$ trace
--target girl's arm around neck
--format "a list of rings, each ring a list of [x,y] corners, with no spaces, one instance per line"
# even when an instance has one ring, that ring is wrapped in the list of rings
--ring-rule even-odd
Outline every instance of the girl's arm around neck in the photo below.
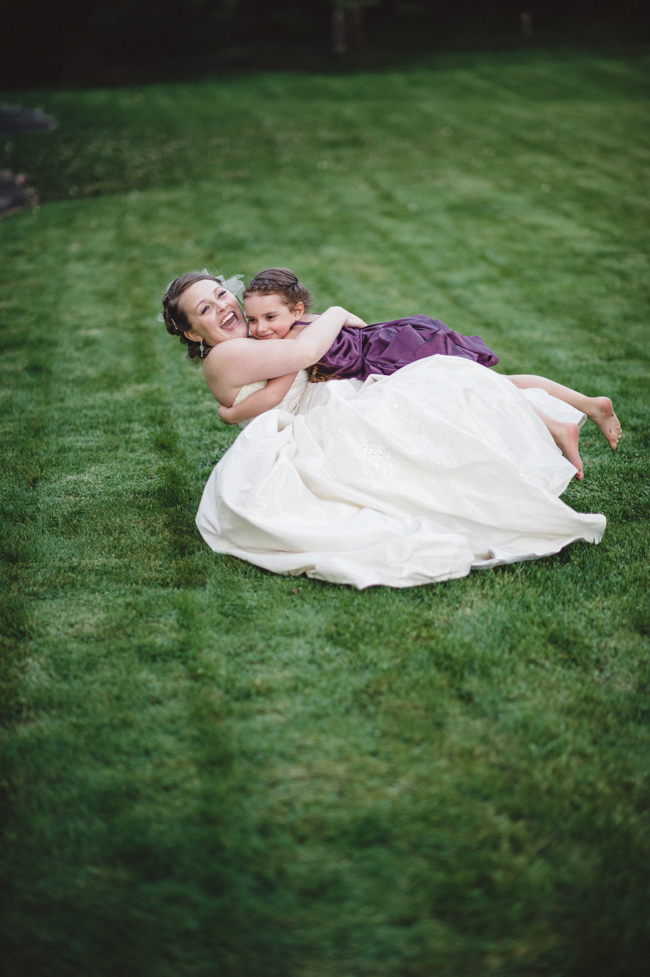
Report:
[[[212,393],[221,404],[232,404],[240,387],[246,384],[262,380],[268,380],[304,369],[316,363],[330,347],[343,326],[350,320],[358,320],[341,307],[331,307],[290,342],[269,340],[235,339],[224,342],[212,349],[203,366],[205,380]]]
[[[293,332],[296,336],[320,317],[316,314],[310,314],[303,315],[302,321],[294,325],[290,333],[286,338],[291,338]],[[345,323],[346,327],[364,328],[368,325],[363,319],[348,311],[348,317]]]

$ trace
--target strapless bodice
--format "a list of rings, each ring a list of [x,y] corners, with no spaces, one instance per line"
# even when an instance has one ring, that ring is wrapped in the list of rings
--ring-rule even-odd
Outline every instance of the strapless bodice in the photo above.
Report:
[[[310,383],[307,370],[299,370],[289,390],[277,408],[295,415],[307,413],[310,409],[325,401],[327,383]],[[267,381],[260,381],[242,386],[233,404],[238,404],[249,395],[266,386]],[[246,427],[252,419],[239,422],[241,428]]]
[[[267,384],[267,380],[264,380],[248,384],[241,387],[234,401],[232,406],[239,404],[244,399],[258,390],[263,389]]]

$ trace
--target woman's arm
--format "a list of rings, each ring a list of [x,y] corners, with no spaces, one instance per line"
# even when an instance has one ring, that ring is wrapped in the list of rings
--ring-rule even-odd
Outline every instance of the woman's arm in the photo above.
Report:
[[[295,372],[269,381],[266,387],[257,391],[246,397],[237,405],[230,407],[219,406],[218,415],[223,422],[230,424],[236,424],[242,421],[250,419],[278,406],[286,395],[296,376]]]
[[[262,380],[269,380],[306,368],[319,360],[330,347],[343,326],[347,324],[356,325],[361,321],[341,307],[331,307],[290,342],[259,341],[251,339],[235,339],[221,343],[212,350],[204,363],[204,375],[209,388],[217,400],[223,404],[232,403],[242,385]]]

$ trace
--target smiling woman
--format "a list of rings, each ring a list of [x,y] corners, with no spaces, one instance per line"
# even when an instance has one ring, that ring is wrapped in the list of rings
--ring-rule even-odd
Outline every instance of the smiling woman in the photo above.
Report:
[[[329,349],[343,326],[362,326],[364,322],[341,307],[331,307],[292,342],[284,344],[262,344],[248,337],[248,327],[244,315],[234,294],[226,288],[222,281],[203,272],[190,272],[174,280],[163,297],[163,319],[170,334],[175,335],[188,347],[188,359],[202,359],[205,381],[213,395],[222,405],[231,406],[243,385],[286,376],[311,366]]]
[[[226,453],[207,482],[196,523],[209,546],[279,573],[299,573],[360,588],[377,585],[405,587],[467,575],[472,569],[549,555],[577,539],[599,542],[606,524],[603,515],[576,513],[558,499],[573,476],[582,476],[577,444],[579,414],[560,427],[575,429],[575,453],[559,450],[535,407],[509,381],[468,356],[432,354],[385,375],[309,385],[306,368],[318,360],[351,318],[344,309],[332,307],[287,342],[260,342],[248,336],[248,326],[235,297],[219,279],[192,272],[172,282],[163,301],[166,326],[202,358],[205,381],[222,407],[236,406],[239,398],[267,393],[272,384],[279,385],[282,398],[262,407],[262,413],[276,405],[285,408],[262,419]],[[295,280],[288,293],[265,279],[245,293],[246,309],[262,338],[282,339],[305,310],[298,281],[287,269],[271,269]]]
[[[203,272],[189,272],[174,280],[163,297],[163,316],[168,332],[172,335],[177,335],[182,343],[188,346],[188,358],[192,360],[204,358],[205,352],[224,339],[236,337],[245,338],[248,334],[247,324],[235,295],[225,287],[222,281]],[[200,321],[203,330],[209,330],[213,342],[206,341],[205,335],[194,332],[193,327]]]

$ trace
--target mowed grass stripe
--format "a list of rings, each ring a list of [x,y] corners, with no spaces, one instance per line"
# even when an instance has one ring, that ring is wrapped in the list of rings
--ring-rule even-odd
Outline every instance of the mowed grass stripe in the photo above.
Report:
[[[33,304],[26,357],[13,367],[33,375],[31,412],[43,427],[37,440],[31,417],[21,418],[18,401],[12,441],[27,427],[23,445],[29,460],[25,478],[38,500],[7,512],[7,530],[19,533],[18,518],[24,514],[30,546],[18,581],[27,600],[29,629],[16,620],[15,600],[10,591],[8,648],[17,634],[25,639],[19,688],[13,675],[7,689],[7,711],[21,710],[20,735],[5,742],[11,816],[20,826],[20,845],[11,845],[7,883],[19,883],[7,905],[5,942],[10,972],[64,972],[87,966],[92,946],[102,946],[104,955],[94,972],[113,973],[115,967],[149,968],[152,949],[174,934],[169,966],[192,965],[195,927],[207,927],[213,933],[212,959],[247,956],[235,917],[257,920],[260,910],[246,904],[246,870],[230,868],[227,847],[242,848],[247,829],[238,804],[237,775],[231,775],[233,748],[209,693],[197,691],[191,662],[198,634],[191,597],[175,589],[187,579],[199,581],[208,557],[193,531],[194,500],[188,501],[187,459],[177,442],[170,393],[165,391],[139,330],[120,328],[120,309],[109,298],[123,288],[92,260],[61,262],[56,256],[52,277],[63,285],[56,298]],[[58,213],[52,225],[59,232],[66,215]],[[10,475],[20,477],[20,460]]]
[[[643,117],[639,62],[537,55],[477,59],[475,66],[346,78],[264,75],[187,86],[43,95],[42,104],[66,121],[53,136],[54,158],[22,139],[5,153],[29,152],[53,203],[0,224],[7,281],[2,300],[7,453],[14,459],[5,474],[7,668],[4,751],[9,789],[4,874],[12,883],[5,919],[10,974],[80,973],[373,975],[643,973],[649,944],[645,917],[648,847],[648,445],[645,217],[639,199],[648,145],[638,123],[628,155],[622,150],[626,127]],[[321,306],[341,300],[372,321],[421,310],[482,336],[502,354],[501,370],[544,372],[594,393],[615,393],[627,434],[615,457],[589,424],[583,434],[588,478],[565,495],[576,509],[606,512],[610,527],[600,547],[577,544],[550,560],[506,567],[433,587],[358,593],[313,581],[279,578],[206,550],[192,522],[205,478],[236,435],[221,424],[199,378],[155,319],[161,290],[174,273],[204,264],[228,274],[284,263],[303,275]],[[77,190],[99,183],[83,200],[65,200],[73,174]]]

